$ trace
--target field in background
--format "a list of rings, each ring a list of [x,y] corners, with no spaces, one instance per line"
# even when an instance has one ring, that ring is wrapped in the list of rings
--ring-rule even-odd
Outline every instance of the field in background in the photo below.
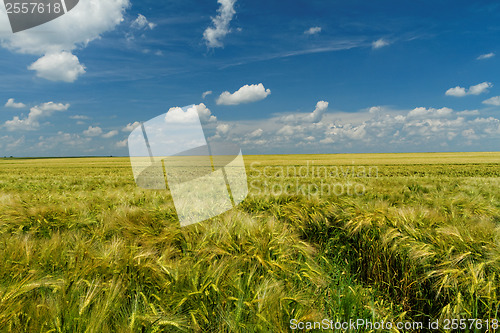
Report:
[[[500,319],[500,153],[440,153],[436,154],[362,154],[245,156],[250,195],[238,208],[208,221],[180,229],[168,192],[138,189],[134,183],[128,158],[12,159],[0,159],[0,326],[2,330],[18,332],[176,332],[288,332],[291,319],[306,321],[364,319],[372,321],[421,321],[467,318]]]

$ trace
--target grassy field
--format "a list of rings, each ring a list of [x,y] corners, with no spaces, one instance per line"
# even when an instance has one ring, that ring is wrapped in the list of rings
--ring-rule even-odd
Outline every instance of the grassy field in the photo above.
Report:
[[[289,332],[292,322],[312,323],[326,319],[338,322],[361,319],[373,322],[410,323],[440,320],[439,331],[444,331],[447,319],[480,319],[462,331],[494,331],[500,317],[500,153],[441,153],[437,154],[366,154],[245,156],[250,194],[240,206],[213,219],[183,228],[179,228],[174,206],[167,191],[142,190],[135,185],[128,158],[16,159],[0,159],[0,331],[13,332]],[[404,331],[427,331],[417,326]],[[363,327],[355,331],[372,331]]]

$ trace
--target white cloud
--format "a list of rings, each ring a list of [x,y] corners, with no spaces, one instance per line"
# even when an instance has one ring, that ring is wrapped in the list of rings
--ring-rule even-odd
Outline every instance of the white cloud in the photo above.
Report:
[[[86,120],[91,119],[87,116],[83,115],[74,115],[69,117],[70,119],[81,120]]]
[[[495,53],[491,52],[492,53],[483,54],[477,57],[476,59],[478,60],[482,60],[491,58],[495,56]]]
[[[262,83],[258,83],[260,84],[245,85],[237,91],[232,94],[228,91],[223,92],[219,97],[216,102],[219,105],[236,105],[244,103],[256,102],[264,99],[271,94],[271,89],[266,89]]]
[[[468,94],[474,95],[478,95],[484,93],[488,91],[488,88],[490,88],[494,85],[492,83],[488,82],[484,82],[477,85],[473,86],[472,85],[469,89]]]
[[[83,131],[83,134],[87,136],[97,136],[101,135],[103,131],[102,130],[99,126],[93,127],[94,126],[89,126],[88,129]]]
[[[315,108],[312,113],[302,114],[292,114],[280,117],[280,121],[289,123],[291,122],[306,123],[316,123],[320,121],[326,112],[328,108],[329,103],[325,101],[318,101]]]
[[[173,107],[168,110],[168,111],[165,116],[165,120],[170,123],[180,123],[178,124],[185,123],[191,123],[196,122],[198,116],[195,108],[190,108],[185,111],[182,108],[178,107]]]
[[[222,39],[230,32],[230,23],[236,13],[234,7],[236,0],[219,0],[217,1],[220,5],[217,16],[212,19],[213,26],[207,28],[204,32],[203,37],[205,40],[208,47],[212,48],[219,47],[223,47]]]
[[[314,27],[312,27],[305,31],[304,34],[311,35],[317,34],[321,32],[322,30],[322,28],[318,26]]]
[[[489,105],[500,106],[500,96],[495,96],[483,101],[482,103],[485,104]]]
[[[66,52],[71,54],[73,50],[86,47],[90,42],[101,37],[102,33],[112,30],[123,21],[123,14],[130,4],[129,0],[93,0],[91,1],[80,1],[77,6],[66,14],[58,18],[40,26],[13,34],[12,33],[7,19],[0,21],[0,45],[13,52],[25,54],[39,55],[51,55]],[[60,68],[64,73],[59,75],[52,73],[49,77],[53,79],[61,78],[65,81],[72,82],[73,77],[83,74],[82,68],[78,67],[77,59],[71,59],[72,68],[77,74],[67,75],[67,67]],[[0,11],[4,10],[4,6],[0,6]]]
[[[45,55],[29,66],[28,69],[36,71],[38,77],[53,81],[73,82],[81,75],[85,73],[85,66],[80,63],[78,57],[68,52],[61,52],[59,53],[53,53]]]
[[[346,127],[345,130],[345,134],[348,138],[353,139],[361,139],[365,137],[367,133],[365,129],[366,128],[366,124],[361,124],[363,125],[352,127],[354,128]]]
[[[179,107],[174,107],[169,109],[165,116],[165,120],[170,123],[180,123],[178,124],[196,123],[199,118],[203,122],[211,122],[216,120],[216,117],[212,115],[209,109],[202,102],[201,104],[190,107],[185,111]]]
[[[195,105],[196,110],[202,122],[214,122],[218,119],[216,117],[212,115],[210,110],[207,108],[205,104],[201,103],[199,105]]]
[[[327,138],[329,135],[331,140],[332,138],[332,142],[339,140],[346,139],[359,140],[363,139],[367,133],[366,129],[367,125],[364,123],[360,125],[354,125],[349,123],[347,124],[341,124],[331,125],[329,129],[326,132]]]
[[[247,136],[251,138],[256,138],[261,136],[263,134],[263,130],[260,128],[252,132]]]
[[[461,132],[462,136],[463,136],[469,139],[476,140],[479,138],[476,134],[474,130],[475,129],[466,129]]]
[[[461,111],[457,112],[457,115],[470,116],[475,116],[480,114],[479,110],[463,110],[465,111]]]
[[[82,137],[81,135],[72,133],[65,133],[60,131],[55,135],[47,137],[41,136],[39,137],[35,146],[34,147],[37,153],[42,152],[52,151],[50,155],[54,156],[53,151],[57,151],[57,156],[63,156],[74,155],[76,150],[83,152],[89,152],[95,148],[93,146],[89,146],[89,143],[92,139],[88,137]]]
[[[31,108],[29,113],[27,117],[23,118],[16,116],[11,120],[6,121],[4,125],[9,131],[20,130],[33,130],[37,129],[40,125],[39,121],[43,118],[51,116],[54,112],[59,111],[66,111],[70,106],[70,104],[66,104],[58,103],[48,102]]]
[[[448,89],[445,94],[445,95],[449,96],[462,97],[467,95],[467,92],[465,88],[458,86],[456,86],[456,87]]]
[[[288,136],[290,136],[294,134],[299,127],[294,127],[289,125],[285,125],[280,129],[278,130],[277,134]]]
[[[109,132],[102,135],[103,138],[111,138],[117,135],[118,133],[118,131],[116,130],[111,130],[113,131],[109,131]]]
[[[20,149],[17,149],[25,143],[25,136],[19,137],[21,138],[16,138],[12,136],[5,135],[0,137],[0,147],[4,156],[7,156],[14,153]]]
[[[137,121],[136,122],[127,124],[122,130],[124,132],[132,132],[136,127],[141,125],[141,123]]]
[[[66,104],[50,102],[47,102],[33,108],[30,110],[36,109],[40,110],[46,114],[44,115],[50,115],[54,111],[66,111],[70,106],[70,104]]]
[[[459,150],[468,145],[475,145],[473,149],[495,149],[495,144],[500,138],[500,120],[492,117],[486,118],[479,118],[480,111],[476,110],[455,111],[448,107],[436,108],[419,107],[409,110],[394,110],[383,107],[373,107],[354,112],[324,112],[319,122],[308,122],[303,119],[319,118],[312,115],[316,112],[288,114],[284,116],[277,114],[269,118],[258,120],[228,122],[229,130],[226,137],[240,144],[245,151],[258,154],[263,152],[278,153],[311,152],[310,147],[315,151],[329,152],[408,151],[420,151],[424,149],[439,150],[443,145],[448,149]],[[325,110],[326,106],[318,103],[315,111]],[[293,120],[293,123],[284,123],[284,119]]]
[[[52,21],[34,28],[13,34],[10,31],[8,20],[0,26],[0,44],[4,47],[15,52],[29,54],[42,54],[73,50],[79,47],[85,47],[92,41],[99,38],[102,33],[112,30],[123,21],[123,14],[130,4],[128,0],[95,0],[91,1],[80,1],[77,6],[66,14]]]
[[[217,124],[216,130],[217,134],[223,136],[221,135],[226,135],[229,131],[229,125],[227,124],[219,124],[218,126]]]
[[[148,20],[144,15],[140,14],[138,14],[138,17],[131,23],[131,27],[137,29],[142,29],[146,27],[147,27],[152,30],[153,29],[156,27],[156,24],[148,21]]]
[[[120,148],[125,147],[127,147],[128,141],[128,139],[123,139],[125,140],[118,141],[116,144],[116,146]]]
[[[440,109],[419,107],[412,110],[408,113],[408,118],[419,118],[428,117],[435,118],[446,117],[452,114],[453,110],[445,107]]]
[[[202,98],[204,99],[209,95],[210,95],[214,92],[210,91],[205,91],[204,93],[203,91]]]
[[[305,118],[307,120],[311,122],[317,122],[322,119],[321,118],[328,108],[329,103],[325,101],[321,101],[317,102],[315,110]]]
[[[377,40],[372,43],[372,48],[375,49],[379,49],[386,46],[390,45],[390,43],[386,40],[382,38]]]
[[[490,88],[494,85],[493,84],[489,82],[484,82],[479,84],[472,86],[471,85],[467,91],[465,88],[459,86],[452,88],[448,89],[444,95],[458,97],[463,97],[469,95],[478,95],[487,92],[489,88]]]
[[[152,30],[158,25],[151,22],[142,14],[138,14],[137,18],[130,23],[131,30],[126,33],[125,36],[128,43],[130,43],[136,40],[136,34],[138,34],[141,38],[145,38],[145,30]],[[144,47],[141,51],[145,54],[150,54],[148,53],[154,52],[152,50]],[[153,53],[159,56],[163,55],[162,50],[158,50]]]
[[[15,103],[15,100],[12,98],[11,98],[6,102],[5,107],[10,108],[24,108],[27,106],[23,103]]]

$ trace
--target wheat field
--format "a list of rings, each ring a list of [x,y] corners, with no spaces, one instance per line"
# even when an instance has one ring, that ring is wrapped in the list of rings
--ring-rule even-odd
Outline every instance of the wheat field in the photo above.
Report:
[[[204,222],[181,228],[168,191],[142,190],[135,185],[128,158],[0,159],[0,331],[11,332],[290,332],[291,321],[316,322],[326,318],[333,321],[360,319],[376,321],[422,321],[456,319],[500,320],[500,153],[285,155],[245,156],[250,193],[244,202],[234,209]]]

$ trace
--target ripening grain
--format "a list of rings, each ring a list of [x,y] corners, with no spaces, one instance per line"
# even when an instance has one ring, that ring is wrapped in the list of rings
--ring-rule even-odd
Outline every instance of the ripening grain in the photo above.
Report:
[[[394,154],[259,156],[246,156],[250,195],[238,208],[207,221],[180,229],[175,210],[168,192],[143,190],[136,188],[127,158],[38,159],[0,159],[0,326],[4,332],[288,332],[291,319],[311,321],[327,318],[334,321],[361,318],[372,320],[425,320],[442,318],[500,318],[500,153],[449,153],[445,154]]]

